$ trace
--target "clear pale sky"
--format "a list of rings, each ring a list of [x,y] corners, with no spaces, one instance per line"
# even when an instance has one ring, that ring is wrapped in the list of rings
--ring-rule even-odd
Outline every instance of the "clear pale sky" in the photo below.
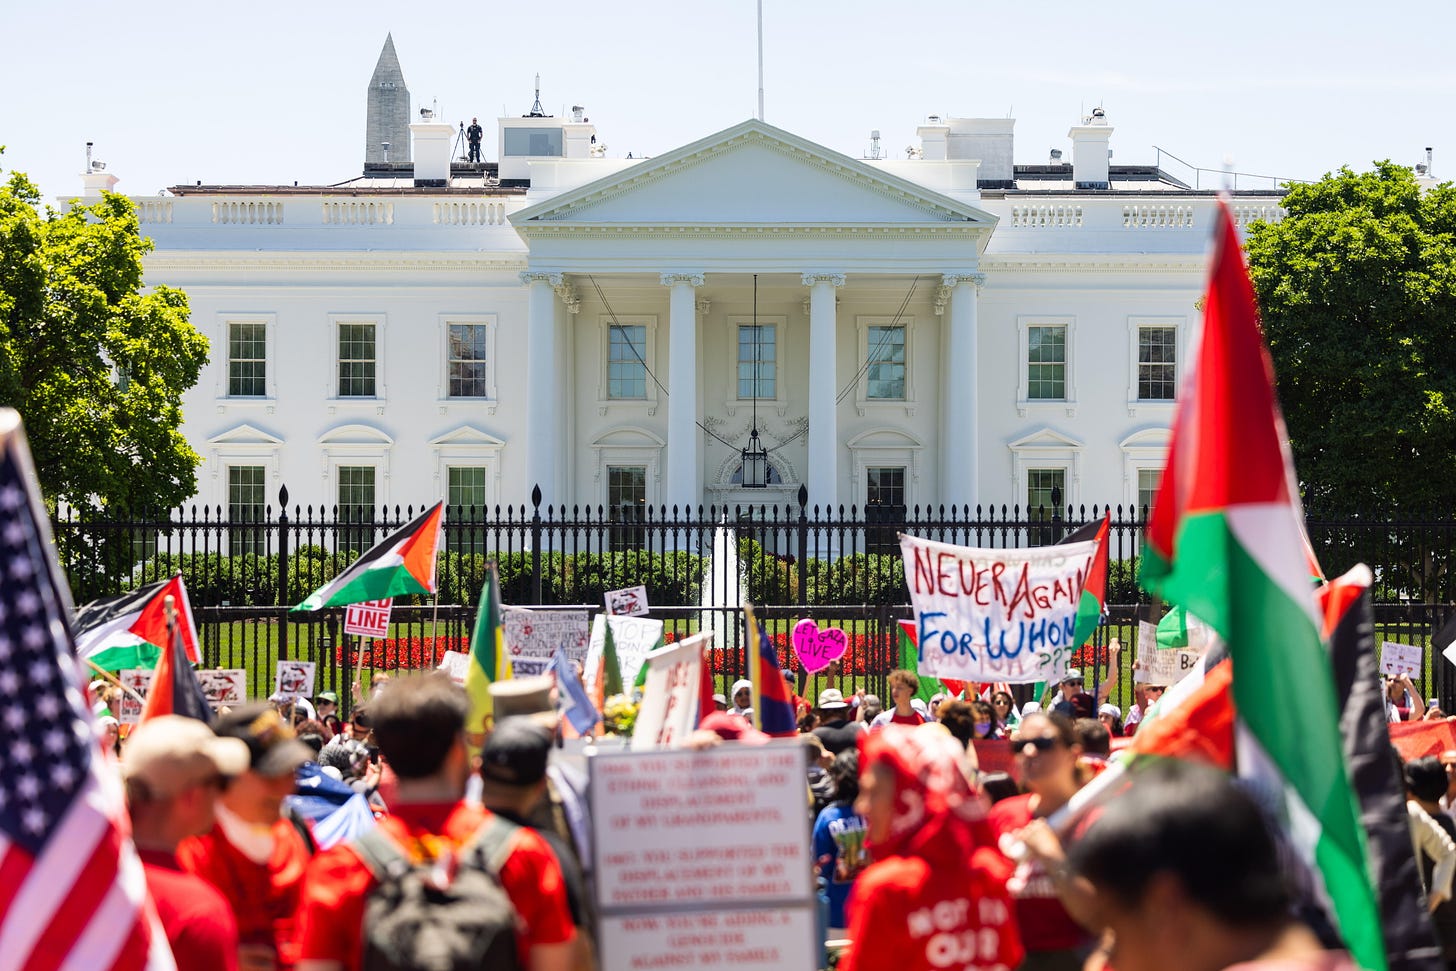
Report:
[[[366,87],[387,32],[392,32],[415,108],[437,99],[445,120],[481,118],[493,160],[496,116],[528,112],[537,71],[548,114],[584,104],[611,156],[654,155],[754,116],[757,97],[755,0],[541,0],[484,4],[251,0],[240,4],[10,0],[3,15],[8,35],[0,65],[0,168],[27,171],[48,197],[78,193],[87,139],[130,195],[149,195],[177,183],[327,184],[362,171]],[[836,150],[860,157],[876,127],[889,154],[900,158],[924,116],[1016,117],[1016,161],[1044,162],[1050,148],[1069,148],[1066,129],[1099,103],[1113,126],[1114,164],[1152,163],[1156,144],[1199,166],[1309,179],[1345,164],[1361,169],[1384,157],[1412,165],[1433,145],[1437,177],[1456,177],[1456,66],[1448,55],[1456,29],[1456,5],[1228,0],[1218,3],[931,0],[764,0],[766,120]]]

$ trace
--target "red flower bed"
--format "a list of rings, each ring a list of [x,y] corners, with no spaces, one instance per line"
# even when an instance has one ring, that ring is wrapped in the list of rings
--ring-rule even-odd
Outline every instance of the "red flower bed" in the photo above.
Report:
[[[372,639],[364,644],[364,662],[370,667],[388,669],[432,669],[437,668],[446,651],[466,652],[468,648],[467,638],[410,637],[406,638]],[[347,663],[351,669],[359,663],[359,651],[352,643],[347,653]],[[345,649],[342,644],[335,647],[335,660],[339,663],[345,663]]]
[[[877,639],[862,633],[850,634],[849,646],[839,662],[842,674],[859,676],[885,672],[897,664],[897,645],[888,638]],[[717,647],[709,652],[710,669],[713,674],[728,677],[747,677],[748,651],[744,643],[736,649],[732,647]],[[779,665],[783,670],[798,672],[800,667],[799,659],[792,649],[788,632],[769,635],[775,647]],[[666,632],[664,636],[665,643],[672,643],[687,636]]]

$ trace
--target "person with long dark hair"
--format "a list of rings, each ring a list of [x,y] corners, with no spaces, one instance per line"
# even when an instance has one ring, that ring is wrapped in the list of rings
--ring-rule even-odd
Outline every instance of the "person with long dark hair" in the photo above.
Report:
[[[859,757],[856,749],[848,749],[836,755],[828,770],[834,786],[834,798],[818,815],[813,828],[813,850],[829,903],[828,939],[842,938],[848,925],[845,906],[857,876],[869,862],[865,849],[865,820],[853,808],[859,794]]]

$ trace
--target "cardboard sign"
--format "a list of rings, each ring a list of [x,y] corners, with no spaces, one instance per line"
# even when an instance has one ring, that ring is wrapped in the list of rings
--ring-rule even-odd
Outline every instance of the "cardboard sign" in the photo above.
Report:
[[[1416,678],[1420,678],[1424,656],[1424,649],[1419,645],[1409,645],[1387,641],[1382,642],[1379,669],[1381,673],[1392,677],[1403,674]]]
[[[215,712],[220,706],[226,705],[230,706],[242,704],[247,700],[247,678],[248,672],[244,669],[197,669],[195,673],[209,703]]]
[[[646,616],[649,612],[648,599],[645,584],[639,586],[610,591],[605,594],[605,607],[608,614],[614,616]]]
[[[348,605],[346,609],[344,629],[345,633],[370,637],[387,637],[393,598],[386,598]]]
[[[451,650],[445,652],[437,669],[444,671],[455,684],[463,686],[470,659],[469,655],[465,653]]]
[[[635,683],[641,667],[648,655],[662,641],[664,625],[662,621],[644,618],[614,617],[599,614],[594,617],[584,667],[587,687],[594,690],[596,676],[605,643],[605,625],[610,621],[624,687]]]
[[[1157,642],[1157,625],[1144,621],[1139,623],[1134,682],[1166,686],[1174,684],[1193,671],[1202,655],[1202,651],[1185,649],[1159,649]]]
[[[805,618],[796,624],[792,633],[792,645],[806,673],[813,673],[823,670],[842,657],[847,649],[849,641],[848,635],[841,629],[836,627],[820,629],[814,620]]]
[[[1080,595],[1096,548],[1095,541],[1027,549],[980,549],[900,536],[906,581],[917,618],[918,673],[945,679],[1018,683],[1060,681],[1077,646],[1073,642]]]
[[[711,646],[713,631],[703,631],[676,644],[652,652],[647,658],[648,671],[643,688],[643,696],[633,728],[631,747],[633,752],[677,746],[698,726],[702,679],[703,652]]]
[[[513,673],[516,677],[542,674],[558,647],[563,648],[571,659],[585,661],[589,638],[586,610],[547,611],[507,607],[503,613],[506,642],[510,649]]]
[[[155,671],[148,669],[129,669],[117,672],[118,680],[126,687],[137,693],[143,700],[148,696]],[[119,702],[119,711],[113,712],[122,724],[134,725],[138,723],[143,705],[130,694],[124,691]]]
[[[316,662],[279,659],[275,674],[275,694],[280,694],[289,699],[312,696],[315,679]]]
[[[704,968],[718,966],[765,971],[817,968],[818,956],[802,748],[792,740],[757,746],[729,744],[703,751],[597,752],[588,762],[602,971],[654,968]]]

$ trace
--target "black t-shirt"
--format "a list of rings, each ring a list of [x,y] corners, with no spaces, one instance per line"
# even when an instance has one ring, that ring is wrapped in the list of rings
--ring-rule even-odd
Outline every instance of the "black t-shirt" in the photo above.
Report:
[[[842,718],[824,723],[813,729],[813,734],[819,738],[828,752],[833,755],[855,747],[860,729],[857,723]]]

